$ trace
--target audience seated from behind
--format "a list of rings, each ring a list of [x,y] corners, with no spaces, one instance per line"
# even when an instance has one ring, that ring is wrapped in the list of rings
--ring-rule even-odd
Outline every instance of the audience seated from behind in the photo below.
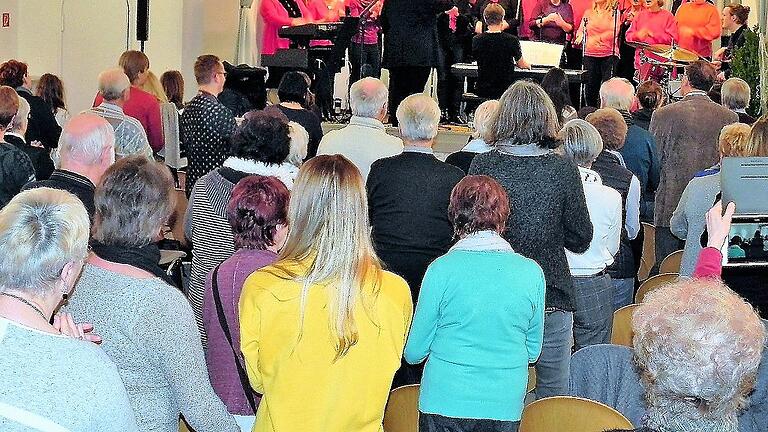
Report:
[[[581,119],[568,121],[561,131],[564,155],[578,165],[590,218],[593,226],[593,236],[589,248],[586,252],[578,254],[565,250],[572,279],[574,294],[574,321],[573,326],[574,350],[597,344],[605,344],[610,342],[614,308],[613,287],[611,277],[605,272],[606,268],[614,262],[614,257],[619,250],[622,226],[622,196],[614,189],[603,184],[600,174],[590,168],[603,149],[602,138],[594,126]]]
[[[5,133],[19,110],[19,96],[13,89],[7,86],[0,86],[0,130],[4,139],[0,143],[0,208],[7,204],[15,195],[19,193],[26,184],[35,180],[35,169],[29,156],[21,149],[5,141]]]
[[[203,306],[203,321],[208,341],[206,361],[213,388],[241,425],[245,431],[250,431],[261,395],[253,393],[248,382],[242,382],[239,369],[244,363],[240,351],[240,327],[238,313],[238,304],[245,279],[253,272],[276,261],[280,250],[285,243],[288,230],[287,215],[289,191],[281,181],[274,177],[254,176],[246,177],[237,183],[232,192],[232,196],[226,208],[226,215],[234,237],[235,253],[212,271],[206,278],[205,295]],[[223,330],[222,321],[226,323],[229,335]],[[235,359],[233,352],[237,353],[239,359]],[[243,425],[241,421],[251,423]]]
[[[164,104],[169,102],[168,98],[162,85],[159,79],[152,70],[147,70],[147,76],[145,82],[141,85],[141,89],[150,94],[153,95],[160,105]]]
[[[184,99],[184,79],[182,73],[176,70],[171,70],[163,73],[160,78],[160,83],[169,102],[173,104],[180,113],[184,107],[183,97]]]
[[[464,175],[461,170],[437,159],[432,149],[438,130],[440,110],[436,102],[426,94],[416,94],[406,97],[396,111],[401,136],[404,141],[404,149],[402,154],[378,160],[372,164],[367,181],[368,200],[373,242],[379,256],[389,270],[403,277],[410,285],[414,303],[418,297],[419,287],[427,267],[434,259],[448,251],[453,241],[453,231],[447,213],[451,191]]]
[[[195,76],[198,86],[198,94],[186,104],[179,120],[180,136],[181,143],[186,150],[188,161],[185,190],[189,197],[197,180],[220,166],[227,158],[229,154],[229,140],[236,127],[236,121],[231,111],[218,101],[217,96],[222,91],[225,79],[224,67],[219,58],[213,55],[203,55],[197,58],[194,67]]]
[[[0,303],[0,380],[0,429],[7,431],[35,430],[102,431],[138,431],[124,384],[115,365],[100,347],[91,342],[99,340],[86,333],[93,327],[75,323],[69,314],[53,314],[72,292],[88,253],[89,222],[87,213],[81,202],[69,192],[50,189],[35,189],[18,195],[0,211]]]
[[[514,70],[515,66],[525,69],[531,68],[523,57],[519,40],[513,35],[504,31],[504,20],[505,12],[503,7],[498,4],[489,2],[483,13],[483,18],[489,28],[485,33],[474,36],[472,43],[472,54],[478,64],[478,77],[475,92],[479,97],[495,99],[499,98],[513,81]]]
[[[665,99],[665,94],[661,87],[656,81],[649,80],[642,83],[638,86],[636,95],[638,110],[632,113],[634,124],[643,129],[648,130],[650,125],[651,117],[654,111],[664,105]]]
[[[206,336],[202,318],[203,302],[206,275],[235,252],[233,236],[224,209],[231,197],[233,189],[240,180],[252,174],[276,177],[290,189],[298,172],[297,168],[285,160],[289,154],[289,134],[288,125],[279,119],[262,111],[248,113],[245,120],[235,131],[231,140],[231,156],[224,161],[223,165],[203,176],[197,181],[190,197],[184,224],[186,238],[193,244],[192,261],[188,294],[203,341],[203,346],[206,346]]]
[[[580,254],[587,251],[593,235],[593,231],[577,166],[574,162],[561,157],[552,150],[559,145],[557,139],[559,124],[554,105],[540,86],[531,82],[517,81],[501,97],[499,111],[491,124],[488,140],[496,149],[474,157],[468,174],[484,174],[495,178],[507,191],[512,209],[503,237],[510,243],[514,251],[537,262],[543,269],[547,286],[545,303],[544,348],[536,366],[537,378],[536,397],[540,398],[566,394],[568,389],[568,365],[571,349],[574,292],[564,249]]]
[[[380,431],[385,406],[394,374],[399,365],[413,311],[408,286],[402,278],[383,270],[370,239],[364,180],[355,166],[341,155],[321,155],[311,159],[302,166],[290,199],[288,218],[291,228],[277,263],[254,272],[245,282],[239,304],[241,347],[251,385],[263,395],[253,431]]]
[[[93,253],[89,256],[69,304],[69,310],[77,320],[91,322],[103,338],[102,348],[117,366],[127,391],[141,431],[177,431],[180,413],[195,431],[240,431],[239,427],[211,387],[194,315],[188,302],[180,291],[168,283],[169,278],[159,266],[160,252],[155,243],[174,208],[174,186],[170,171],[161,164],[140,156],[129,156],[118,161],[104,174],[95,194],[96,213],[91,244]]]
[[[344,156],[357,166],[364,178],[368,177],[371,165],[376,160],[399,154],[403,151],[403,143],[400,138],[387,134],[383,122],[388,116],[388,107],[387,103],[389,95],[386,85],[378,79],[369,77],[355,82],[350,88],[350,105],[352,116],[348,125],[342,129],[330,131],[322,137],[318,150],[318,154],[340,154]]]
[[[104,118],[112,126],[115,132],[115,154],[117,158],[133,155],[143,155],[149,158],[153,158],[153,152],[144,129],[139,121],[123,112],[125,105],[130,100],[131,90],[131,84],[127,76],[121,68],[114,68],[102,72],[98,78],[99,93],[102,98],[102,103],[86,111]]]
[[[29,126],[25,137],[28,143],[38,142],[44,147],[49,150],[57,147],[61,129],[56,120],[52,110],[44,100],[32,93],[32,82],[28,72],[28,65],[16,60],[8,60],[0,65],[0,84],[14,88],[22,98],[26,99],[31,108]]]
[[[630,111],[635,99],[634,85],[624,78],[612,78],[601,85],[600,92],[601,104],[603,108],[613,108],[619,111],[627,125],[627,134],[620,152],[626,167],[637,177],[640,183],[641,198],[640,203],[640,220],[646,222],[653,223],[653,210],[656,190],[659,182],[660,164],[656,145],[652,136],[644,129],[634,124],[634,119]]]
[[[18,97],[19,103],[19,109],[14,117],[9,129],[5,131],[4,141],[15,146],[25,152],[30,159],[34,168],[36,179],[41,180],[48,179],[54,170],[54,166],[50,156],[49,151],[41,147],[31,145],[27,143],[25,137],[29,119],[30,109],[29,103],[23,97]]]
[[[687,185],[674,212],[670,221],[670,231],[678,238],[685,241],[685,245],[679,274],[683,276],[689,276],[693,273],[697,257],[702,248],[700,239],[705,227],[705,216],[720,192],[720,162],[714,166],[697,174]],[[742,123],[735,123],[723,127],[719,139],[720,159],[727,157],[768,156],[768,150],[753,146],[749,139],[751,127]]]
[[[468,176],[461,180],[452,191],[448,213],[458,241],[447,254],[437,258],[429,267],[425,275],[404,355],[408,362],[416,364],[427,360],[419,394],[420,432],[461,431],[516,431],[522,413],[528,377],[528,364],[536,361],[541,353],[543,334],[545,281],[543,272],[537,263],[514,252],[508,242],[501,237],[510,212],[506,191],[494,180],[486,176]]]
[[[65,125],[61,135],[59,146],[54,152],[54,158],[58,167],[51,175],[49,179],[36,181],[26,185],[24,189],[43,187],[65,190],[77,196],[83,203],[92,222],[95,214],[94,197],[95,185],[99,183],[104,173],[115,161],[114,141],[115,137],[112,126],[104,119],[93,114],[80,114],[75,116]]]
[[[487,142],[485,138],[489,130],[490,125],[499,107],[499,100],[492,99],[484,102],[479,105],[474,114],[472,135],[470,140],[460,151],[452,153],[446,158],[446,162],[459,168],[467,174],[472,161],[477,154],[485,153],[493,149]]]
[[[46,102],[53,113],[57,124],[62,128],[69,120],[71,116],[67,109],[65,99],[65,93],[63,83],[59,77],[49,73],[45,73],[40,78],[37,84],[37,88],[35,94]]]
[[[569,82],[565,73],[562,69],[556,67],[549,70],[544,76],[542,80],[541,85],[554,104],[560,123],[563,124],[570,120],[577,118],[577,114],[570,97]],[[561,4],[570,8],[566,2]]]
[[[289,154],[286,160],[287,162],[296,167],[300,167],[307,156],[309,138],[309,134],[303,126],[295,122],[289,121],[288,124],[289,129],[290,147]]]
[[[150,65],[148,57],[142,52],[133,50],[123,52],[118,63],[128,77],[131,85],[128,99],[124,103],[123,109],[125,114],[138,120],[144,128],[150,145],[154,152],[160,151],[164,146],[164,140],[159,102],[155,96],[141,89],[145,84],[148,78]],[[92,106],[97,107],[103,102],[102,94],[97,94]]]
[[[631,240],[637,237],[640,230],[640,202],[641,198],[640,183],[638,179],[631,171],[624,167],[623,158],[619,151],[625,143],[627,129],[627,125],[621,114],[613,108],[602,108],[587,116],[586,120],[596,128],[601,136],[604,148],[592,165],[592,169],[600,175],[605,185],[610,187],[619,192],[622,198],[622,228],[619,252],[614,258],[614,263],[609,266],[607,270],[613,284],[614,298],[613,302],[615,310],[632,303],[639,258],[634,256],[631,244]]]
[[[721,101],[722,105],[736,113],[738,115],[740,123],[751,125],[757,120],[751,116],[745,110],[750,106],[751,90],[748,83],[739,78],[729,78],[721,85]]]
[[[658,264],[670,253],[683,248],[682,242],[670,232],[670,220],[685,187],[696,173],[717,163],[720,157],[717,142],[720,133],[724,125],[738,122],[738,115],[726,108],[712,101],[706,94],[716,80],[716,70],[706,61],[696,61],[686,66],[681,87],[684,96],[682,100],[657,109],[654,113],[649,130],[655,140],[661,160],[660,182],[656,194],[654,213],[655,239],[655,255]]]
[[[753,389],[765,341],[766,331],[754,308],[715,278],[701,278],[680,281],[651,292],[633,315],[634,345],[634,356],[645,391],[648,407],[643,426],[636,431],[662,431],[677,432],[700,431],[736,431],[738,427],[737,413],[744,407],[748,395]]]
[[[311,158],[318,154],[318,147],[323,136],[320,117],[314,112],[307,108],[312,104],[308,103],[309,91],[309,84],[303,73],[292,71],[284,74],[280,82],[278,89],[279,104],[273,106],[267,107],[267,111],[275,110],[281,112],[287,117],[289,121],[293,121],[303,126],[309,134],[310,140],[308,146],[307,159]]]

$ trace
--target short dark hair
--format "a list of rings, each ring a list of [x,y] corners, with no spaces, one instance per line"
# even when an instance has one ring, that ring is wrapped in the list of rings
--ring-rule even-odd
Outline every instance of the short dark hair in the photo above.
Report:
[[[748,18],[750,11],[750,7],[746,6],[736,3],[732,3],[725,6],[729,9],[731,15],[736,17],[736,21],[740,24],[747,24]]]
[[[148,58],[142,51],[130,50],[124,52],[120,57],[118,64],[122,68],[132,84],[135,82],[139,74],[149,69],[150,63]]]
[[[24,81],[24,77],[28,74],[28,64],[12,59],[5,62],[0,65],[0,85],[3,85],[11,87],[15,89],[23,85]]]
[[[0,86],[0,130],[2,130],[9,126],[14,117],[17,113],[19,108],[19,97],[16,91],[12,88],[8,86]]]
[[[448,214],[457,236],[464,236],[476,232],[486,230],[493,230],[500,233],[504,231],[510,212],[510,206],[508,196],[505,189],[493,178],[483,175],[471,175],[465,177],[453,188],[450,198]]]
[[[210,54],[202,55],[197,58],[194,65],[194,71],[196,82],[201,85],[209,84],[213,79],[215,75],[218,71],[218,67],[221,62],[218,56]]]
[[[640,105],[645,109],[654,110],[661,104],[664,99],[664,95],[663,90],[657,82],[652,80],[648,80],[642,83],[641,83],[637,90],[637,98]]]
[[[569,82],[563,69],[556,67],[549,70],[542,79],[541,86],[553,102],[560,122],[563,123],[563,110],[565,106],[573,105],[570,98]]]
[[[483,18],[487,25],[495,25],[500,24],[503,20],[505,15],[505,11],[503,7],[496,3],[490,3],[483,11]]]
[[[182,74],[176,70],[171,70],[163,73],[160,78],[160,81],[167,98],[172,103],[179,109],[183,108],[184,86],[184,80]]]
[[[64,89],[62,81],[58,76],[48,73],[42,75],[38,83],[36,94],[46,102],[51,108],[54,111],[59,108],[64,109],[66,108],[64,100]]]
[[[685,76],[687,77],[688,81],[693,88],[707,92],[712,88],[716,80],[717,73],[712,65],[705,61],[701,60],[696,60],[685,67]]]
[[[234,188],[226,210],[227,217],[234,236],[235,249],[251,249],[262,250],[275,244],[275,236],[278,224],[286,224],[289,199],[289,190],[278,178],[253,175],[241,179]]]
[[[298,72],[291,71],[284,74],[278,86],[278,96],[281,102],[293,102],[305,104],[309,86],[304,76]]]
[[[279,164],[285,161],[290,151],[290,143],[289,128],[287,124],[276,117],[263,112],[252,112],[245,118],[243,122],[234,132],[231,139],[231,152],[232,156],[248,160],[260,161],[269,164]]]

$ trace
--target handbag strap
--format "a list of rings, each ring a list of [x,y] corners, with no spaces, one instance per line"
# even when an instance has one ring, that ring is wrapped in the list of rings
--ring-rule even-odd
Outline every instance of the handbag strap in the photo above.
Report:
[[[221,327],[233,353],[237,370],[241,383],[243,389],[248,402],[254,414],[257,412],[257,406],[255,402],[253,391],[250,385],[247,373],[240,359],[240,353],[238,353],[234,346],[230,330],[225,316],[218,286],[218,271],[220,266],[217,265],[213,270],[212,279],[212,286],[213,296],[217,312],[218,319]]]

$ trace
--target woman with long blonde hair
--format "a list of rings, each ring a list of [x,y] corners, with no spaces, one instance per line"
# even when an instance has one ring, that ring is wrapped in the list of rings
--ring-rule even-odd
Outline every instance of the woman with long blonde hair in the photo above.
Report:
[[[292,192],[288,215],[289,234],[277,263],[253,273],[245,282],[240,301],[241,345],[250,382],[254,389],[263,395],[253,431],[273,431],[278,430],[372,432],[380,431],[384,409],[393,376],[399,365],[412,314],[410,290],[402,278],[383,270],[371,244],[366,194],[363,178],[355,166],[341,155],[315,157],[302,166]]]

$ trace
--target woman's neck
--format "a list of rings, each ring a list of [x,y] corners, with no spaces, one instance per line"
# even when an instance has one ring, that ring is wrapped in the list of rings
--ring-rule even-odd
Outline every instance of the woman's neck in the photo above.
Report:
[[[285,102],[281,102],[280,104],[285,107],[293,109],[303,109],[303,107],[299,102],[287,101]]]
[[[148,272],[127,264],[122,264],[108,261],[98,256],[94,253],[91,253],[86,261],[90,264],[108,271],[139,279],[150,279],[155,277],[154,275]]]
[[[49,322],[52,315],[58,304],[53,301],[42,299],[38,297],[16,291],[5,291],[3,295],[0,295],[0,316],[24,326],[48,333],[59,334],[59,331],[54,328]]]

